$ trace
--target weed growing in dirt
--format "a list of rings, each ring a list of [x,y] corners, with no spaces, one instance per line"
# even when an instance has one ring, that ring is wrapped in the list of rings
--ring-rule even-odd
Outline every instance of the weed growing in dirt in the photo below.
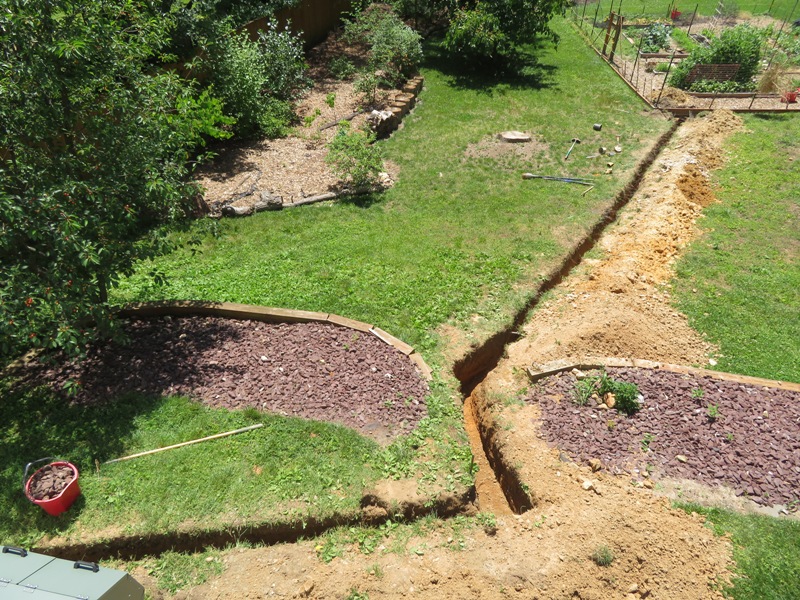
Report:
[[[356,67],[350,60],[345,57],[333,57],[328,66],[329,71],[333,77],[339,80],[349,80],[356,72]]]
[[[720,414],[719,410],[719,406],[715,404],[709,404],[707,407],[707,416],[709,420],[713,422],[719,418]]]
[[[598,546],[592,553],[591,556],[592,561],[600,567],[610,566],[613,562],[615,557],[611,549],[605,545]]]
[[[691,392],[691,398],[694,399],[698,400],[703,398],[704,396],[704,390],[701,388],[694,388]]]
[[[655,440],[655,435],[651,433],[645,433],[641,442],[640,445],[642,452],[646,453],[649,452],[651,443]]]
[[[375,563],[367,569],[367,573],[377,579],[382,579],[385,574],[382,568],[378,563]]]
[[[485,532],[489,535],[494,535],[497,531],[497,523],[495,515],[491,513],[485,512],[480,512],[476,517],[477,521],[483,528]]]
[[[348,595],[346,596],[345,600],[369,600],[369,595],[365,592],[360,592],[357,588],[353,587],[350,591]]]

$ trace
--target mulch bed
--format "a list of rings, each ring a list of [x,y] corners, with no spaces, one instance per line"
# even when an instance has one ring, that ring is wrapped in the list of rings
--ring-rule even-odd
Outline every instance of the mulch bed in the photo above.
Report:
[[[548,443],[559,448],[583,463],[597,457],[609,472],[641,475],[648,469],[655,478],[662,476],[693,479],[707,485],[724,485],[762,505],[785,505],[796,510],[800,497],[800,393],[723,381],[707,376],[700,377],[656,370],[625,368],[610,368],[605,371],[616,380],[636,383],[644,399],[643,409],[630,417],[614,409],[600,408],[593,402],[581,407],[573,402],[576,378],[572,373],[564,373],[544,379],[533,388],[527,401],[539,403],[542,413],[542,433]]]
[[[215,408],[239,409],[252,407],[282,415],[334,422],[353,428],[382,441],[413,429],[426,413],[425,398],[429,390],[414,363],[406,356],[373,335],[326,323],[272,323],[207,317],[165,318],[135,319],[126,324],[128,344],[103,343],[92,347],[85,362],[43,370],[37,374],[58,390],[70,379],[81,382],[74,401],[82,403],[106,402],[126,392],[134,391],[150,395],[185,394]]]

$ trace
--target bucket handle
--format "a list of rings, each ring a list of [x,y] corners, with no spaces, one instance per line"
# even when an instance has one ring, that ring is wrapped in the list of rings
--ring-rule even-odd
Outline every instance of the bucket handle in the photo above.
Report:
[[[26,483],[28,478],[28,474],[29,470],[32,465],[46,461],[53,461],[56,459],[53,457],[46,457],[41,459],[30,462],[25,466],[22,480],[22,484],[23,492],[27,491],[26,490]]]
[[[5,554],[9,553],[12,554],[16,554],[23,558],[27,556],[28,552],[24,548],[12,546],[4,546],[1,553]]]

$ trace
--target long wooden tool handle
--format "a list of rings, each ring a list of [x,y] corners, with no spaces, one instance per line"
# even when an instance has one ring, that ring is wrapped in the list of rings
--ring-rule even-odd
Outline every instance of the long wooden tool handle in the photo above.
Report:
[[[263,427],[263,423],[257,424],[235,430],[198,439],[180,443],[165,447],[138,453],[104,462],[103,464],[109,464],[123,461],[143,456],[157,453],[172,449],[220,438],[257,429]]]

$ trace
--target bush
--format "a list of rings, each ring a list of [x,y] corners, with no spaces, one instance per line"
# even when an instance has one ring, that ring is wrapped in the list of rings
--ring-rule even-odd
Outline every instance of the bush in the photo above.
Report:
[[[278,27],[277,22],[271,20],[266,31],[259,32],[259,50],[261,55],[265,80],[264,90],[271,96],[280,100],[287,101],[295,100],[301,92],[307,89],[312,84],[305,74],[307,66],[304,57],[303,45],[300,36],[292,33],[287,26],[281,31]]]
[[[333,77],[339,80],[346,80],[353,76],[356,72],[356,67],[350,60],[345,57],[335,57],[329,62],[328,69]]]
[[[599,394],[601,397],[609,392],[615,395],[615,408],[620,411],[630,415],[638,411],[641,407],[639,400],[639,390],[636,384],[625,382],[615,380],[604,373],[601,377],[599,383]]]
[[[373,5],[368,9],[358,14],[355,20],[348,22],[345,27],[345,39],[365,43],[368,47],[368,71],[381,73],[381,83],[391,86],[396,86],[414,73],[422,57],[421,37],[401,20],[393,11],[382,6]]]
[[[240,136],[258,133],[271,137],[282,136],[294,117],[291,101],[307,86],[301,41],[287,30],[279,31],[275,23],[271,23],[269,30],[260,34],[258,41],[251,41],[245,31],[222,36],[209,50],[211,78],[215,95],[223,101],[226,113],[237,119],[235,130]]]
[[[458,11],[449,26],[443,45],[450,52],[461,56],[468,61],[475,61],[479,63],[491,63],[505,56],[512,51],[513,45],[503,32],[498,17],[484,10],[480,4],[473,10],[464,10]]]
[[[376,139],[373,133],[364,131],[351,131],[351,127],[349,122],[344,121],[340,123],[338,131],[329,145],[326,161],[337,176],[348,180],[355,189],[373,185],[377,182],[377,178],[383,167],[383,158],[381,149],[371,143]]]
[[[759,70],[764,40],[764,34],[751,26],[744,24],[726,30],[718,37],[711,38],[709,46],[695,48],[686,59],[681,62],[675,69],[669,81],[670,86],[686,90],[689,86],[686,81],[687,76],[694,66],[698,64],[739,64],[740,66],[734,81],[742,85],[740,89],[753,89],[754,85],[753,79]]]
[[[630,415],[641,409],[639,388],[636,384],[619,381],[609,377],[604,371],[600,375],[592,376],[576,382],[573,398],[575,403],[582,406],[588,403],[593,394],[597,394],[601,398],[610,392],[615,395],[615,408],[621,412]]]

